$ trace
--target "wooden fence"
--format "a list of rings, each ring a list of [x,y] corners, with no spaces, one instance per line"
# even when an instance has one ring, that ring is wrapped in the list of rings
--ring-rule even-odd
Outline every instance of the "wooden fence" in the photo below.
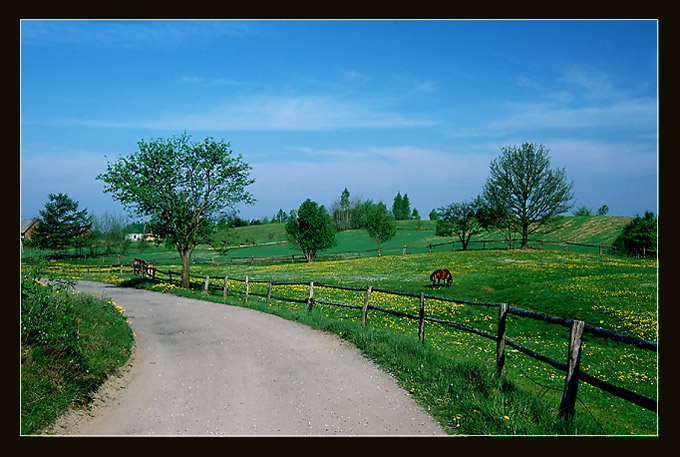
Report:
[[[532,358],[548,364],[557,369],[565,372],[565,384],[559,410],[562,417],[573,418],[579,380],[658,414],[658,400],[648,398],[590,375],[580,370],[581,348],[583,333],[588,333],[600,337],[631,345],[649,351],[658,352],[658,343],[630,336],[588,324],[581,320],[568,319],[539,312],[509,306],[505,303],[490,303],[470,301],[387,290],[372,287],[360,288],[314,283],[302,283],[282,282],[229,277],[213,278],[223,282],[222,288],[211,284],[211,277],[190,275],[190,280],[197,277],[201,281],[194,284],[208,294],[212,290],[221,291],[223,299],[227,299],[229,293],[237,293],[243,295],[245,304],[250,296],[258,296],[266,299],[266,305],[270,307],[272,300],[305,304],[308,312],[312,311],[314,304],[328,305],[361,310],[361,325],[365,327],[369,310],[380,312],[418,321],[418,340],[424,342],[426,321],[441,324],[465,332],[471,333],[496,342],[496,371],[501,377],[505,373],[505,346],[510,347]],[[548,356],[527,348],[507,339],[506,334],[508,314],[541,321],[569,328],[570,334],[567,361],[563,363]],[[497,330],[496,335],[481,331],[468,324],[440,319],[426,315],[425,300],[440,301],[472,306],[497,308]],[[419,314],[413,314],[384,308],[369,304],[371,294],[375,292],[398,296],[404,296],[419,299]],[[314,298],[314,286],[325,288],[365,293],[363,306],[318,300]],[[272,295],[273,286],[309,286],[309,294],[302,298],[291,298]],[[182,272],[164,271],[151,267],[142,269],[141,274],[159,281],[159,275],[167,275],[169,283],[173,283],[173,277],[180,278]],[[97,272],[134,272],[132,265],[127,266],[121,265],[104,267],[77,267],[76,271]],[[249,291],[252,283],[263,283],[269,286],[266,294]],[[230,288],[230,281],[245,282],[245,291]]]
[[[530,247],[540,249],[563,249],[567,251],[577,251],[596,252],[600,254],[616,254],[615,249],[612,245],[577,243],[579,242],[566,241],[529,239]],[[406,245],[388,248],[382,247],[382,255],[395,255],[411,253],[426,253],[462,250],[462,242],[454,240],[440,243],[432,243],[421,246],[410,246]],[[298,263],[307,261],[305,256],[300,254],[260,257],[251,256],[243,257],[228,257],[222,261],[230,264],[249,263]],[[377,249],[366,249],[368,250],[321,253],[317,255],[317,260],[340,260],[376,256]],[[469,240],[466,250],[504,250],[509,248],[507,240]],[[513,238],[512,245],[518,245],[519,240]],[[650,251],[646,253],[652,256],[655,252]]]

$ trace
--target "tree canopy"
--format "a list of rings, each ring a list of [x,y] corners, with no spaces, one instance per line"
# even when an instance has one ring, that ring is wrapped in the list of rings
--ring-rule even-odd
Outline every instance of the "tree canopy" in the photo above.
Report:
[[[445,207],[440,208],[437,213],[439,217],[436,227],[435,234],[438,236],[451,236],[456,235],[460,239],[462,246],[462,250],[466,250],[469,242],[472,235],[479,233],[484,227],[482,214],[484,203],[481,197],[476,197],[474,200],[456,203],[452,203]]]
[[[147,142],[141,140],[138,144],[138,151],[107,164],[107,172],[96,177],[105,183],[105,192],[110,192],[114,199],[122,203],[125,208],[139,216],[149,219],[148,227],[157,238],[175,246],[180,255],[182,263],[182,287],[189,287],[189,269],[191,253],[198,244],[207,240],[218,217],[238,203],[254,203],[254,198],[245,188],[255,181],[248,176],[250,168],[242,159],[241,155],[234,156],[229,143],[208,138],[201,142],[193,142],[186,132],[181,136]]]
[[[388,211],[384,203],[380,202],[374,205],[369,209],[366,220],[366,229],[370,237],[374,239],[377,243],[378,256],[381,256],[382,243],[388,241],[394,237],[397,229],[393,216]]]
[[[570,209],[573,196],[573,182],[567,183],[565,169],[551,169],[549,150],[541,144],[524,143],[521,147],[509,146],[502,149],[502,155],[494,159],[490,166],[490,175],[484,187],[483,195],[489,207],[501,209],[508,217],[504,222],[510,225],[514,231],[520,233],[522,248],[527,248],[529,235],[543,229],[559,215]]]
[[[411,218],[412,212],[411,214],[410,201],[407,193],[402,196],[400,192],[398,192],[394,199],[392,207],[392,214],[396,220],[406,220]]]
[[[298,210],[290,215],[286,224],[286,232],[289,239],[299,247],[305,256],[306,262],[312,262],[319,251],[332,247],[335,243],[335,233],[333,229],[331,219],[325,207],[307,198],[301,205]]]
[[[625,225],[621,232],[613,243],[617,251],[632,256],[645,256],[648,252],[657,250],[658,230],[658,222],[654,213],[650,211],[646,211],[643,217],[638,215]]]
[[[39,211],[40,220],[32,236],[30,244],[41,249],[52,249],[55,254],[67,248],[78,244],[82,238],[90,233],[92,226],[92,219],[87,213],[87,209],[78,210],[79,202],[72,200],[66,193],[48,194],[49,201],[45,204],[44,209]]]

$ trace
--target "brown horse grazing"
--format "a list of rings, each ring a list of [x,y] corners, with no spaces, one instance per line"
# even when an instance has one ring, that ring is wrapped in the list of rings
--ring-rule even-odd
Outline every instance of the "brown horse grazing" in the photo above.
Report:
[[[143,263],[145,263],[143,260],[135,258],[132,264],[133,272],[134,273],[136,274],[141,272]]]
[[[132,264],[133,269],[133,273],[138,274],[152,275],[155,270],[154,265],[143,260],[135,258]]]
[[[437,285],[439,285],[441,280],[445,280],[447,287],[450,287],[452,283],[452,276],[449,270],[445,269],[440,269],[435,271],[430,275],[430,279],[434,287],[436,279]]]

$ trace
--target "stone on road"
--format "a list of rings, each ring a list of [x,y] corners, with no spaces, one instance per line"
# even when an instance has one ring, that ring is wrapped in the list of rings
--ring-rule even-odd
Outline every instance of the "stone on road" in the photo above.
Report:
[[[123,373],[106,384],[98,395],[101,399],[91,412],[77,411],[60,418],[52,433],[79,435],[442,435],[444,431],[391,377],[362,355],[358,349],[337,336],[268,314],[244,308],[179,297],[168,294],[117,287],[100,283],[82,281],[76,286],[81,292],[111,299],[124,308],[136,335],[136,346],[132,360]]]

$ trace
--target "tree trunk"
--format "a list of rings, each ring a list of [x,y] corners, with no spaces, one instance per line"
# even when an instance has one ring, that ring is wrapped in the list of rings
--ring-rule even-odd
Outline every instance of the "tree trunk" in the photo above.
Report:
[[[181,287],[188,289],[190,286],[189,279],[189,275],[190,261],[192,250],[190,249],[180,249],[179,252],[181,259],[182,264],[181,281]]]
[[[522,250],[528,249],[528,224],[524,223],[522,226],[522,240],[521,249],[524,249]]]

